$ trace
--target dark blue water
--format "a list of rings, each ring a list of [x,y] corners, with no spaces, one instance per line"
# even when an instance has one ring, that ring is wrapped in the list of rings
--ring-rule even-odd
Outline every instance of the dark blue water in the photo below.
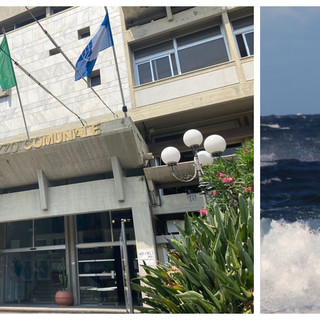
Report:
[[[296,221],[297,219],[320,218],[319,212],[320,204],[320,115],[293,115],[289,116],[269,116],[261,117],[261,218],[271,218],[277,220],[282,218],[289,221]]]
[[[290,116],[275,116],[261,117],[261,261],[260,268],[261,308],[261,313],[320,313],[320,274],[319,270],[320,260],[320,137],[320,115],[292,115]]]

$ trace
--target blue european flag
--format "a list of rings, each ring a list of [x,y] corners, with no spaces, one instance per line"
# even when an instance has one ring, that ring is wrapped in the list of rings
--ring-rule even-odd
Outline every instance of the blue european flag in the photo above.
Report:
[[[97,32],[89,42],[83,51],[78,60],[76,64],[77,69],[83,77],[90,76],[98,56],[99,52],[109,47],[114,45],[111,30],[109,17],[107,12],[106,15]],[[82,79],[76,71],[75,76],[75,81]]]

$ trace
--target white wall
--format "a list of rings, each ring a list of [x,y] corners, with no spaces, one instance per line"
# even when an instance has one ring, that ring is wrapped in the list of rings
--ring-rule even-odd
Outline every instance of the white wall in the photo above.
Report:
[[[242,65],[244,72],[246,80],[249,81],[254,79],[254,61],[248,61],[250,62],[246,62],[242,63]]]
[[[138,107],[144,106],[186,96],[219,88],[239,83],[235,66],[231,66],[193,76],[191,73],[190,77],[178,77],[167,83],[152,85],[146,88],[142,87],[141,90],[136,90],[135,95],[136,103]]]
[[[12,57],[64,103],[78,114],[85,120],[111,113],[87,86],[84,80],[74,81],[74,71],[61,54],[49,56],[49,51],[55,47],[36,23],[7,33],[7,37]],[[75,64],[78,58],[92,36],[98,29],[105,15],[105,10],[103,6],[97,7],[82,7],[74,8],[43,20],[41,24],[61,47],[70,60]],[[79,121],[76,117],[42,89],[20,70],[15,65],[14,67],[29,130],[31,132]],[[100,69],[102,85],[93,87],[109,107],[115,112],[120,111],[122,107],[122,103],[113,55],[111,47],[100,53],[94,70]],[[0,139],[26,133],[15,87],[11,89],[8,97],[0,97]],[[130,98],[123,42],[119,7],[108,7],[109,14],[125,98],[126,105],[131,108]],[[78,30],[90,26],[91,37],[78,40]]]

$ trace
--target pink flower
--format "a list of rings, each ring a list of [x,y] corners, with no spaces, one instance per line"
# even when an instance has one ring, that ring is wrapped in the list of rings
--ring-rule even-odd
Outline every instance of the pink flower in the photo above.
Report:
[[[225,172],[224,171],[220,172],[217,176],[219,179],[219,180],[223,179],[224,175],[225,177]]]
[[[230,177],[228,176],[224,178],[224,182],[227,183],[233,184],[231,183],[233,183],[233,179]]]
[[[205,216],[208,212],[206,208],[204,208],[200,210],[200,214],[201,216]]]
[[[215,191],[213,191],[212,194],[212,196],[216,196],[217,192]]]
[[[249,192],[253,192],[253,187],[248,187],[244,189],[246,190],[245,191]]]
[[[244,154],[248,153],[248,152],[250,148],[249,146],[246,146],[243,151]]]

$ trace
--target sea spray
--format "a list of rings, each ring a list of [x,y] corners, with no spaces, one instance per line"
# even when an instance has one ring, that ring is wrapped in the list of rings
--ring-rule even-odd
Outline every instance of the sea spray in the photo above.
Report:
[[[289,223],[282,220],[277,221],[268,219],[261,219],[261,313],[320,313],[320,301],[319,297],[320,289],[320,255],[319,251],[320,245],[320,233],[318,228],[320,220],[298,221],[293,223]]]

